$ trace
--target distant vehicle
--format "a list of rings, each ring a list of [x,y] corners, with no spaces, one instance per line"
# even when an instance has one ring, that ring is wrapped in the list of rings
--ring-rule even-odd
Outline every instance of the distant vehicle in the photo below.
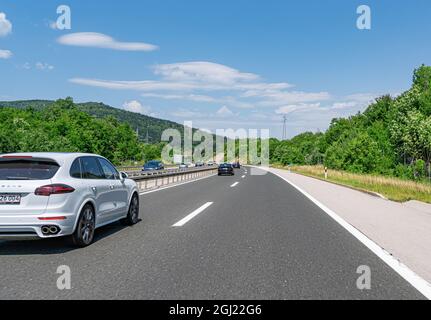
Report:
[[[222,163],[224,164],[220,164],[218,168],[218,174],[219,176],[224,175],[235,175],[234,170],[232,164],[228,163]]]
[[[178,165],[182,163],[183,161],[183,156],[181,155],[175,154],[174,157],[174,164]]]
[[[21,153],[0,155],[0,239],[7,240],[40,239],[68,236],[77,247],[84,247],[90,245],[93,241],[96,229],[119,220],[128,225],[136,224],[139,219],[139,192],[136,182],[128,178],[127,173],[120,173],[107,159],[97,155],[74,153]]]
[[[201,167],[205,166],[205,163],[203,161],[199,161],[197,162],[196,163],[196,167]]]
[[[240,169],[241,167],[241,165],[239,161],[237,161],[233,163],[232,166],[236,169]]]
[[[210,162],[209,160],[207,164],[208,166],[212,166],[216,165],[216,162],[212,160]]]
[[[165,169],[164,164],[160,161],[152,160],[154,161],[148,161],[143,167],[142,171],[154,171],[163,170]]]
[[[187,169],[188,168],[188,164],[184,163],[181,163],[179,166],[180,169]]]

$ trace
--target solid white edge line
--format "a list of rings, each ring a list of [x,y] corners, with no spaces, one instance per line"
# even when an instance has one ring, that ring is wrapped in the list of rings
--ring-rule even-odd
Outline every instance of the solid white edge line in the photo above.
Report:
[[[188,215],[184,218],[173,225],[172,227],[181,227],[183,226],[192,219],[209,207],[214,203],[212,202],[208,202]]]
[[[240,182],[236,182],[230,186],[231,188],[236,187],[239,183]]]
[[[390,267],[429,300],[431,300],[431,284],[417,274],[404,264],[397,260],[373,241],[330,209],[316,199],[305,191],[290,181],[286,178],[275,172],[273,172],[267,169],[263,169],[277,176],[285,181],[300,192],[320,208],[357,239],[388,265]]]
[[[148,191],[140,193],[140,195],[144,195],[149,194],[155,192],[161,191],[167,189],[180,186],[194,182],[195,182],[206,179],[212,177],[216,176],[218,174],[213,174],[208,176],[207,176],[197,179],[175,184],[169,186],[163,187]]]

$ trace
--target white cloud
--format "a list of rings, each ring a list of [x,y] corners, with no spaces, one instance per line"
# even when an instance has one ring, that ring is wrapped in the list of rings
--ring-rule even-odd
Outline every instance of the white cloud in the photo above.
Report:
[[[316,103],[314,104],[302,104],[288,105],[280,107],[274,112],[277,114],[287,114],[299,111],[308,111],[315,110],[319,109],[321,104],[320,103]]]
[[[195,109],[191,109],[179,108],[179,109],[172,112],[169,114],[175,117],[191,119],[205,119],[210,118],[215,119],[220,118],[218,119],[226,118],[232,116],[237,116],[240,114],[236,114],[230,110],[227,106],[223,106],[214,113],[207,113],[201,112]]]
[[[0,59],[7,59],[11,58],[13,54],[12,53],[11,51],[7,50],[1,50],[0,48]]]
[[[127,90],[146,91],[146,92],[153,91],[191,91],[195,90],[212,91],[224,91],[228,90],[231,91],[246,90],[250,88],[265,87],[269,84],[247,84],[225,85],[201,82],[182,82],[160,81],[145,80],[143,81],[129,81],[107,80],[98,79],[78,78],[73,78],[68,81],[77,84],[98,87],[109,89]]]
[[[186,118],[190,119],[193,118],[197,118],[204,117],[205,115],[199,112],[191,110],[180,108],[180,109],[171,113],[172,116],[182,118]]]
[[[374,101],[378,96],[380,96],[379,94],[371,93],[360,93],[356,94],[348,95],[346,98],[346,100],[351,100],[359,102],[363,102],[370,103]]]
[[[217,112],[216,111],[217,116],[224,117],[232,116],[234,113],[226,106],[221,107]]]
[[[148,98],[155,98],[167,100],[178,100],[198,102],[216,103],[223,104],[228,104],[231,106],[244,109],[250,109],[255,106],[251,103],[240,101],[234,97],[230,96],[224,97],[213,97],[208,95],[186,94],[169,94],[147,93],[143,93],[142,96]]]
[[[142,105],[139,101],[135,100],[131,100],[133,101],[127,101],[123,104],[123,108],[124,110],[145,115],[149,115],[151,110],[151,108],[147,106]]]
[[[153,51],[158,49],[158,47],[154,45],[140,42],[120,42],[109,36],[104,34],[92,32],[83,32],[81,33],[73,33],[62,36],[57,40],[60,44],[72,46],[90,47],[99,48],[118,50],[125,51]]]
[[[313,92],[291,91],[269,90],[264,91],[249,91],[244,93],[243,97],[247,97],[249,98],[253,97],[263,99],[258,104],[258,106],[280,106],[288,104],[292,104],[310,102],[314,102],[328,100],[332,97],[328,92]]]
[[[0,12],[0,37],[2,37],[6,36],[12,32],[12,23],[6,18],[6,14],[2,12]]]
[[[352,101],[348,101],[350,102],[338,102],[333,104],[330,108],[330,109],[335,110],[340,110],[352,108],[358,106],[358,102]]]
[[[31,69],[31,64],[27,62],[25,63],[21,66],[22,69],[29,70]]]
[[[53,30],[57,30],[58,29],[57,24],[57,22],[55,21],[48,21],[47,24],[48,27]]]
[[[148,91],[183,91],[192,90],[196,88],[196,86],[192,84],[182,83],[175,83],[155,81],[127,81],[105,80],[97,79],[75,78],[68,80],[73,83],[83,85],[102,88],[118,90],[125,90]]]
[[[50,65],[47,63],[37,62],[35,65],[36,69],[44,71],[42,70],[53,70],[54,68],[54,66]]]
[[[68,80],[76,84],[104,88],[114,90],[131,90],[140,91],[143,97],[170,100],[177,100],[209,103],[223,105],[230,108],[253,109],[260,107],[276,108],[289,105],[309,103],[316,103],[331,99],[331,95],[327,92],[315,92],[293,91],[288,90],[292,85],[286,82],[274,83],[263,81],[259,75],[242,71],[220,64],[202,61],[155,65],[153,69],[155,75],[160,76],[158,80],[129,81],[82,78],[73,78]]]
[[[144,97],[151,98],[156,98],[168,100],[184,100],[200,102],[215,102],[218,100],[210,96],[205,95],[185,94],[165,94],[149,93],[145,93],[141,95]]]
[[[34,68],[35,69],[41,71],[50,71],[54,69],[54,66],[51,65],[47,63],[41,62],[37,62],[33,64],[28,62],[25,63],[17,67],[25,70],[30,70]]]
[[[257,75],[250,73],[243,73],[235,69],[219,64],[208,62],[199,61],[195,62],[191,62],[157,65],[154,69],[156,75],[159,75],[166,80],[173,81],[196,81],[208,83],[231,84],[235,83],[238,81],[253,81],[259,78]]]
[[[259,77],[251,73],[244,73],[232,68],[222,65],[209,62],[189,62],[185,63],[181,63],[158,65],[154,67],[154,73],[163,79],[159,81],[143,80],[145,81],[126,81],[106,80],[82,78],[76,78],[70,79],[71,82],[84,85],[114,89],[146,91],[190,91],[194,90],[215,91],[223,90],[228,91],[267,90],[282,90],[292,87],[287,83],[272,83],[258,82]]]
[[[338,101],[333,103],[328,109],[333,110],[347,110],[355,108],[357,111],[361,111],[368,106],[374,102],[378,97],[384,94],[366,93],[360,93],[358,94],[352,94],[344,97]]]

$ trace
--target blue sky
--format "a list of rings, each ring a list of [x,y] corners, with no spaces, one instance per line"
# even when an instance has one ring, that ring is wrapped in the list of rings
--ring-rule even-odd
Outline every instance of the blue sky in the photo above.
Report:
[[[280,137],[282,133],[282,116],[287,114],[289,137],[304,131],[325,130],[333,117],[344,117],[363,110],[373,98],[386,93],[397,94],[409,88],[414,68],[422,64],[431,64],[430,20],[431,4],[428,0],[402,1],[383,0],[375,1],[329,0],[287,1],[203,0],[174,1],[85,1],[71,0],[64,2],[22,0],[18,1],[0,0],[0,100],[35,99],[54,99],[71,96],[78,102],[95,101],[179,122],[193,120],[194,126],[214,130],[218,128],[270,128],[271,136]],[[71,7],[72,30],[58,30],[52,26],[58,17],[56,10],[61,3]],[[372,30],[360,30],[356,28],[357,7],[363,4],[370,6],[372,15]]]

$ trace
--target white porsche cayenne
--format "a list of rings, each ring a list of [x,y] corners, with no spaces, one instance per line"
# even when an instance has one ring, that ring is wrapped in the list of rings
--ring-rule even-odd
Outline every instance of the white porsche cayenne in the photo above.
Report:
[[[82,247],[88,246],[93,242],[95,229],[119,220],[128,225],[136,224],[139,219],[139,193],[136,183],[127,177],[126,173],[120,173],[107,159],[97,155],[89,154],[65,153],[22,153],[0,155],[0,239],[4,240],[29,239],[39,239],[69,236],[75,245]]]

